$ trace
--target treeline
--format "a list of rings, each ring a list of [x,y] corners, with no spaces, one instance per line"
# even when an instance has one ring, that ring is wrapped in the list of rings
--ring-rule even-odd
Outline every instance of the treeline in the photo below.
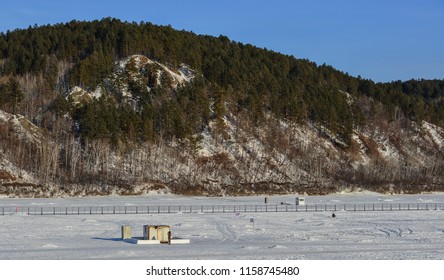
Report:
[[[403,115],[418,122],[425,120],[444,126],[444,80],[415,80],[403,82],[379,83],[346,74],[326,65],[319,66],[307,60],[303,60],[246,44],[231,41],[226,37],[199,36],[191,32],[177,31],[168,26],[157,26],[150,23],[130,23],[110,18],[106,18],[99,21],[87,22],[72,21],[64,24],[31,27],[0,34],[0,76],[22,76],[27,74],[44,75],[50,90],[63,94],[66,89],[78,85],[93,91],[111,72],[115,61],[133,54],[141,54],[175,68],[183,62],[203,75],[202,81],[177,90],[160,91],[157,95],[152,93],[142,100],[141,110],[135,112],[124,106],[114,108],[106,98],[76,109],[63,105],[59,98],[55,104],[48,105],[47,110],[71,112],[80,133],[88,138],[95,139],[105,137],[117,142],[124,137],[144,141],[160,136],[184,138],[201,131],[211,116],[209,109],[220,119],[224,111],[243,112],[253,124],[259,124],[269,113],[280,119],[295,123],[303,123],[309,120],[337,135],[347,145],[351,144],[352,129],[361,126],[372,112],[354,104],[353,100],[365,96],[384,105],[389,118],[395,119],[400,110]],[[57,62],[72,63],[72,67],[61,78],[54,69]]]

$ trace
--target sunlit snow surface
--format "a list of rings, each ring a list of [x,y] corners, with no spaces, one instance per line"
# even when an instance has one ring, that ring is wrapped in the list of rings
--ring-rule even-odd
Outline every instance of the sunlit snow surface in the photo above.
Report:
[[[337,217],[332,219],[331,212],[247,213],[204,214],[200,213],[102,215],[34,216],[19,214],[0,216],[0,259],[220,259],[423,259],[444,259],[444,211],[430,210],[426,211],[360,212],[340,211],[336,212]],[[185,197],[168,195],[151,195],[139,197],[113,197],[46,199],[16,199],[0,198],[0,207],[71,206],[195,205],[264,204],[264,196],[228,198]],[[413,203],[444,203],[444,194],[392,196],[367,193],[306,197],[306,204]],[[120,225],[132,225],[133,236],[142,236],[142,226],[148,224],[166,224],[171,226],[174,237],[191,239],[191,245],[136,245],[120,241]],[[295,196],[273,196],[268,199],[268,204],[295,203]]]

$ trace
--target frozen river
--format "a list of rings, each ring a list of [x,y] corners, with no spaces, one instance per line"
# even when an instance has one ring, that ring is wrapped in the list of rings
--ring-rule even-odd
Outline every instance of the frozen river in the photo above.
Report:
[[[238,212],[217,214],[196,212],[190,213],[157,214],[74,215],[38,216],[22,214],[0,215],[0,259],[30,260],[39,259],[122,259],[298,259],[315,260],[382,259],[444,259],[444,211],[430,210],[426,211],[371,211],[367,212],[337,211],[335,219],[329,211],[320,212],[248,213]],[[188,197],[169,195],[149,195],[136,197],[100,197],[45,199],[22,199],[0,198],[0,207],[95,206],[188,205],[253,205],[264,204],[264,197]],[[369,193],[356,193],[306,197],[306,204],[361,204],[384,203],[444,203],[444,194],[404,195],[394,196]],[[133,236],[142,236],[142,226],[148,224],[169,224],[174,237],[191,239],[191,243],[186,245],[136,245],[120,241],[120,228],[123,224],[132,226]],[[295,204],[295,196],[272,196],[267,199],[269,205]]]

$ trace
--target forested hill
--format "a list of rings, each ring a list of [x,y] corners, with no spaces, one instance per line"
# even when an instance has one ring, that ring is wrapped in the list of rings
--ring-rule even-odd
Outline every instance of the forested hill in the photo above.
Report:
[[[276,134],[272,146],[292,163],[297,159],[303,162],[307,147],[293,141],[303,141],[295,136],[297,128],[305,127],[320,137],[329,140],[339,154],[330,156],[335,168],[343,169],[344,174],[330,179],[330,174],[314,163],[300,164],[294,174],[248,179],[242,175],[242,168],[224,166],[226,174],[216,175],[222,178],[208,180],[201,178],[185,179],[182,185],[202,186],[213,180],[219,188],[226,185],[235,186],[273,180],[280,184],[301,185],[321,185],[324,179],[354,185],[360,177],[374,184],[399,183],[402,174],[395,178],[373,178],[360,168],[372,163],[359,161],[353,154],[359,154],[359,145],[364,146],[364,153],[375,162],[382,158],[377,154],[379,141],[374,139],[374,132],[405,131],[411,132],[430,124],[435,130],[444,125],[444,80],[417,80],[378,83],[359,77],[354,77],[326,65],[319,66],[312,62],[233,41],[224,36],[215,37],[199,35],[149,23],[130,23],[107,18],[99,21],[87,22],[72,21],[65,24],[32,27],[0,34],[0,109],[6,114],[23,115],[52,141],[60,144],[59,154],[43,176],[37,166],[39,160],[48,161],[48,155],[42,155],[41,148],[25,147],[31,152],[41,154],[33,163],[17,162],[17,155],[12,152],[3,155],[13,165],[29,171],[41,184],[84,184],[83,179],[90,184],[120,185],[157,181],[161,184],[178,180],[174,174],[164,175],[146,173],[135,175],[123,171],[119,178],[108,178],[119,158],[127,169],[124,158],[130,150],[134,152],[145,145],[159,147],[161,142],[174,150],[189,151],[181,160],[206,165],[237,161],[237,154],[229,152],[229,145],[235,143],[243,150],[254,138],[263,144],[266,133]],[[105,168],[103,159],[97,159],[98,170],[88,171],[79,163],[73,164],[67,145],[78,143],[84,162],[90,161],[91,143],[100,143],[121,154],[105,161],[111,167]],[[396,162],[409,166],[423,156],[408,155],[401,140],[402,135],[390,136],[394,139],[389,139],[400,155]],[[439,182],[438,167],[433,167],[431,173],[423,172],[421,165],[408,180],[415,182]],[[18,140],[3,129],[2,147],[4,151]],[[72,102],[73,89],[89,97],[81,102]],[[202,154],[202,149],[208,145],[208,134],[215,142],[211,145],[222,146],[222,150],[212,148]],[[174,77],[180,73],[189,78],[186,83],[174,82]],[[439,141],[431,136],[435,142],[439,157],[443,155]],[[240,138],[233,130],[243,131],[244,136]],[[257,154],[251,158],[262,158],[265,154]],[[343,158],[343,154],[351,157],[350,162]],[[389,166],[387,159],[378,163]],[[192,174],[193,167],[184,163]]]

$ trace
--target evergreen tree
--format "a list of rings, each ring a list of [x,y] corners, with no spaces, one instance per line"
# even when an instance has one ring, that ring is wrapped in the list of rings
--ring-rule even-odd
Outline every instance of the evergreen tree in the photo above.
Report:
[[[18,80],[13,77],[10,77],[7,83],[0,88],[0,105],[8,111],[11,110],[12,114],[16,114],[19,106],[23,98],[23,93],[20,85],[18,81]]]

